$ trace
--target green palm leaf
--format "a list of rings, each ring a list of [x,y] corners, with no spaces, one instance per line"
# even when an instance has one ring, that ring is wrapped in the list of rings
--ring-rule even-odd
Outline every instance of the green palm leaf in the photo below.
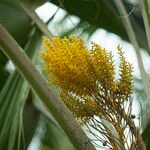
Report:
[[[3,124],[1,124],[0,133],[0,142],[1,140],[0,148],[3,149],[8,149],[12,150],[13,149],[17,149],[17,147],[15,147],[15,143],[19,143],[21,136],[21,125],[22,125],[21,121],[22,113],[25,101],[25,99],[28,94],[29,89],[29,85],[27,83],[16,70],[14,73],[10,75],[6,82],[6,83],[0,93],[0,117]],[[32,61],[34,62],[37,55],[38,49],[39,44],[41,39],[41,34],[39,31],[35,31],[35,29],[34,28],[33,35],[27,44],[25,48],[26,50],[26,52]],[[18,150],[19,148],[21,146],[18,146]],[[7,136],[4,135],[9,135]]]
[[[78,16],[81,20],[89,22],[91,26],[93,26],[97,28],[102,28],[108,31],[109,32],[114,33],[118,35],[123,39],[127,41],[129,41],[128,37],[125,30],[122,21],[122,17],[124,16],[120,16],[116,8],[115,4],[113,0],[105,1],[107,0],[98,0],[88,1],[78,0],[74,1],[66,0],[62,2],[55,0],[50,1],[58,6],[60,6],[64,9],[70,14],[72,14]],[[141,12],[137,4],[134,5],[128,1],[124,0],[125,5],[130,15],[129,15],[135,30],[138,41],[140,46],[144,48],[149,52],[150,52],[148,48],[148,43],[146,39],[146,35],[144,30],[144,26]],[[134,11],[131,10],[134,8]],[[130,12],[130,11],[132,11],[131,15]]]

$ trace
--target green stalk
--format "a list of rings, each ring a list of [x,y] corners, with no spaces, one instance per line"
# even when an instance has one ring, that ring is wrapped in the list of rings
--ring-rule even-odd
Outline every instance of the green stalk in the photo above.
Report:
[[[147,37],[149,48],[150,50],[150,10],[148,10],[150,6],[148,8],[148,5],[150,5],[150,0],[149,1],[149,2],[148,4],[148,0],[141,0],[142,13],[145,27]]]
[[[6,54],[8,58],[10,58],[17,68],[18,70],[29,83],[30,84],[32,88],[40,98],[41,100],[52,114],[68,136],[76,148],[76,149],[81,150],[93,150],[95,149],[89,139],[82,130],[62,101],[58,99],[50,88],[48,83],[31,62],[30,60],[25,53],[12,37],[10,35],[2,25],[0,25],[0,46],[2,47],[2,51]]]

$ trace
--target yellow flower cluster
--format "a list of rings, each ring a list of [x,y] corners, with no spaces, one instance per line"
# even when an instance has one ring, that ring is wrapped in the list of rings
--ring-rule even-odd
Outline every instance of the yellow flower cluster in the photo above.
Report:
[[[102,115],[102,111],[101,113],[100,108],[93,99],[89,97],[85,99],[73,94],[69,93],[63,91],[62,93],[61,91],[61,98],[65,104],[68,108],[72,112],[75,117],[79,119],[80,123],[83,123],[95,115],[95,116],[99,116]]]
[[[91,61],[93,68],[95,72],[94,73],[95,76],[97,81],[100,81],[98,82],[102,85],[102,89],[104,87],[107,87],[107,90],[114,91],[115,89],[115,73],[114,62],[112,58],[113,58],[113,56],[103,48],[98,45],[94,43],[92,43],[93,45],[91,52]]]
[[[120,64],[120,78],[115,82],[115,72],[114,61],[112,55],[99,45],[92,43],[92,47],[91,50],[88,50],[84,43],[83,39],[75,36],[70,37],[72,38],[65,38],[67,37],[62,38],[56,37],[52,39],[44,38],[44,42],[45,50],[41,55],[43,59],[45,64],[45,68],[49,76],[50,82],[56,85],[61,88],[61,92],[60,96],[66,105],[70,110],[78,119],[85,120],[91,117],[95,116],[99,116],[103,114],[110,109],[108,108],[117,101],[117,106],[120,97],[122,101],[128,100],[132,91],[133,84],[132,83],[132,68],[130,64],[125,60],[122,50],[118,47],[118,53],[120,56],[121,63]]]
[[[133,85],[133,79],[132,72],[133,68],[132,65],[125,60],[124,54],[121,49],[119,45],[118,48],[118,53],[120,56],[120,67],[119,65],[120,71],[120,79],[118,81],[117,85],[117,89],[119,93],[125,95],[127,97],[132,93]]]
[[[42,56],[45,62],[45,67],[49,74],[49,75],[51,82],[59,86],[63,89],[74,91],[81,93],[85,93],[85,84],[91,85],[92,84],[90,78],[89,80],[90,70],[91,70],[89,64],[90,60],[88,60],[90,57],[90,53],[86,48],[84,45],[83,39],[78,39],[77,37],[73,37],[70,39],[65,38],[61,39],[57,37],[50,40],[48,38],[44,38],[44,43],[46,51],[44,52],[43,52]]]

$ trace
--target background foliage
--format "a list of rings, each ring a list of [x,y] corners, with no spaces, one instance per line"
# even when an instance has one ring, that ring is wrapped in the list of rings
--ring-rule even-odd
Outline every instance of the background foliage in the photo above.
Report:
[[[35,94],[30,89],[30,87],[27,83],[16,70],[11,71],[7,65],[11,63],[6,56],[0,50],[0,122],[0,149],[26,149],[31,147],[30,144],[35,142],[39,143],[39,149],[74,149],[71,143],[58,128],[50,115],[39,101]],[[122,21],[123,16],[120,15],[113,0],[105,1],[107,0],[96,0],[88,1],[78,0],[72,1],[66,0],[62,1],[54,0],[49,1],[58,6],[58,9],[63,9],[68,13],[60,20],[59,25],[63,24],[65,20],[69,19],[70,15],[74,15],[80,18],[79,22],[72,27],[71,29],[62,31],[60,36],[67,36],[73,33],[77,30],[81,30],[80,35],[86,34],[89,39],[94,34],[96,30],[100,28],[104,29],[108,32],[116,34],[124,40],[130,42]],[[0,0],[0,23],[3,24],[8,31],[24,50],[33,62],[43,74],[42,65],[38,58],[38,53],[41,48],[40,46],[42,33],[36,25],[34,20],[29,17],[20,4],[21,3],[28,8],[35,9],[47,2],[46,0],[31,1],[27,0],[22,1],[12,0]],[[124,4],[128,13],[136,35],[138,43],[142,50],[147,51],[150,55],[150,50],[147,39],[141,9],[141,4],[138,0],[134,3],[128,0],[123,0]],[[150,133],[150,123],[147,117],[143,117],[147,123],[144,127],[143,137],[148,149],[150,149]],[[141,96],[143,105],[147,104],[144,88],[140,88],[137,85],[136,90],[136,94]],[[149,116],[149,103],[146,107],[142,107],[142,112],[148,116]],[[50,25],[57,13],[57,12],[48,19],[47,25]],[[148,1],[144,0],[146,12],[150,16],[147,10],[149,9]],[[141,79],[134,79],[140,85],[142,85]]]

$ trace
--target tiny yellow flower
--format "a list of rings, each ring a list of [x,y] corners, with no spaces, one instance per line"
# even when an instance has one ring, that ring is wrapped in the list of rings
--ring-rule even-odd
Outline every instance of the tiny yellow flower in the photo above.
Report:
[[[48,74],[50,82],[60,87],[61,91],[60,95],[63,101],[73,114],[77,118],[83,121],[85,121],[95,116],[106,115],[104,114],[108,111],[116,112],[118,108],[118,104],[120,107],[123,101],[128,101],[132,93],[133,83],[132,68],[131,64],[126,61],[123,53],[120,47],[118,47],[118,53],[120,56],[120,77],[116,82],[115,77],[115,69],[113,57],[111,53],[106,51],[105,49],[93,42],[91,50],[88,50],[86,46],[83,39],[75,36],[70,37],[72,38],[62,38],[56,37],[52,39],[44,38],[44,43],[45,51],[41,55],[44,61],[46,71]]]

